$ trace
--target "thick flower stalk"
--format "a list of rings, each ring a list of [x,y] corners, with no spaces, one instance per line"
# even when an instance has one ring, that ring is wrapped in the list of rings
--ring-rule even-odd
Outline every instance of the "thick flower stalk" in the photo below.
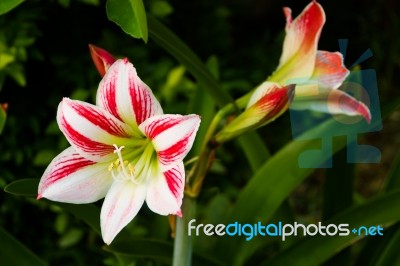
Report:
[[[37,199],[46,198],[56,201],[81,204],[94,202],[105,197],[101,210],[101,229],[104,242],[110,244],[115,237],[137,214],[144,202],[153,212],[163,215],[173,214],[180,216],[185,180],[183,160],[191,148],[201,120],[198,115],[176,115],[164,114],[159,103],[148,86],[140,80],[133,65],[126,59],[115,60],[108,53],[101,55],[92,52],[92,56],[98,58],[96,65],[100,73],[105,73],[97,92],[96,105],[64,98],[58,107],[57,120],[59,126],[71,146],[59,154],[46,169],[40,181]]]
[[[296,84],[296,93],[291,108],[298,109],[312,109],[318,111],[327,112],[333,114],[362,115],[368,123],[371,119],[371,115],[367,106],[343,91],[338,89],[349,73],[343,63],[343,58],[341,54],[337,52],[333,52],[321,51],[317,49],[318,43],[323,26],[325,22],[325,14],[322,6],[313,0],[302,12],[300,15],[293,20],[291,14],[291,9],[286,7],[284,11],[286,18],[286,35],[284,40],[283,49],[278,68],[268,80],[282,84]]]

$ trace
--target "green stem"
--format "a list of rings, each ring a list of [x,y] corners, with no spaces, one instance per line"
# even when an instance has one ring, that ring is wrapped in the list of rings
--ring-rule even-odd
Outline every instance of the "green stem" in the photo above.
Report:
[[[174,245],[173,262],[173,266],[190,266],[192,258],[192,236],[188,236],[188,230],[187,224],[188,226],[189,221],[195,218],[196,208],[196,202],[195,198],[185,196],[183,200],[183,213],[182,218],[177,218],[176,222],[175,235]]]

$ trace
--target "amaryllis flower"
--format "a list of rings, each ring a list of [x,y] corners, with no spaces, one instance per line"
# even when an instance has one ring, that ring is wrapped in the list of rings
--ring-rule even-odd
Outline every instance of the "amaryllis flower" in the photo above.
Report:
[[[183,160],[191,147],[200,123],[200,118],[196,115],[179,115],[163,114],[162,108],[150,89],[138,76],[134,67],[127,59],[120,59],[109,65],[104,64],[104,76],[98,88],[96,105],[64,98],[58,107],[57,120],[59,127],[71,145],[54,159],[46,169],[40,181],[37,199],[46,198],[56,201],[72,203],[90,203],[105,197],[101,211],[101,229],[104,242],[110,244],[115,237],[136,215],[145,201],[153,212],[163,215],[173,214],[180,216],[185,179]],[[100,54],[99,59],[105,59]]]
[[[216,141],[220,143],[227,141],[243,133],[265,125],[273,121],[286,111],[293,99],[295,90],[295,85],[290,85],[283,87],[280,84],[272,82],[265,82],[258,86],[247,103],[247,106],[243,112],[220,131],[216,136]]]
[[[278,68],[268,80],[284,84],[296,84],[296,91],[294,100],[291,107],[299,109],[303,109],[307,108],[334,114],[361,115],[365,118],[368,123],[371,119],[371,115],[367,106],[343,91],[337,89],[343,82],[349,73],[343,63],[343,58],[341,54],[337,52],[330,52],[317,50],[318,43],[322,28],[325,21],[325,14],[322,6],[313,0],[302,12],[300,15],[293,20],[291,14],[291,9],[286,7],[284,11],[286,18],[286,34],[283,46],[283,49]]]

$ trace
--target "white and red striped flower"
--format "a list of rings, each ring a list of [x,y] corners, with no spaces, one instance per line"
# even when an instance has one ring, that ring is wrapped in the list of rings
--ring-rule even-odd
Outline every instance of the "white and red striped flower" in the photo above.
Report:
[[[113,62],[114,58],[97,53],[91,55],[99,59],[96,63],[99,73],[106,73],[98,88],[96,105],[64,98],[58,107],[57,120],[59,127],[71,145],[54,159],[46,169],[40,181],[37,199],[46,198],[56,201],[80,204],[94,202],[105,197],[101,211],[101,229],[104,242],[110,244],[115,237],[136,215],[145,201],[153,212],[163,215],[173,214],[180,216],[185,179],[183,160],[191,148],[200,123],[199,115],[177,115],[163,114],[162,108],[149,87],[139,78],[133,65],[124,59]]]
[[[259,86],[257,87],[247,104],[246,109],[237,117],[223,128],[216,136],[216,141],[220,143],[225,142],[243,133],[263,126],[273,121],[286,111],[293,99],[295,92],[295,85],[291,84],[283,87],[280,84],[272,82],[264,82]]]
[[[330,52],[317,50],[318,43],[323,26],[325,22],[325,14],[322,6],[313,0],[302,12],[302,13],[293,20],[291,14],[291,9],[287,7],[284,8],[284,13],[286,17],[286,35],[284,40],[283,49],[278,68],[268,80],[282,84],[296,84],[296,93],[291,107],[297,109],[310,109],[335,114],[362,115],[368,123],[371,119],[371,115],[368,107],[364,104],[343,91],[338,89],[350,72],[343,64],[343,58],[341,54],[337,52]]]

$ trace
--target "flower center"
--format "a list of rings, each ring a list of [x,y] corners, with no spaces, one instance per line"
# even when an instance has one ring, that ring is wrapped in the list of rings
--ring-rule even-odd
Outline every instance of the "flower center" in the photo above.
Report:
[[[135,170],[134,166],[126,160],[123,160],[122,153],[122,149],[126,147],[124,146],[120,146],[119,148],[116,144],[112,145],[115,147],[114,153],[116,153],[118,157],[118,159],[114,162],[113,162],[109,165],[108,169],[111,173],[115,181],[125,181],[129,180],[135,183],[136,184],[138,184],[138,182],[135,178]],[[115,174],[114,170],[116,170],[118,174]]]
[[[119,157],[107,167],[115,181],[123,182],[121,181],[130,181],[137,184],[141,183],[149,177],[155,175],[158,169],[158,163],[156,155],[153,146],[150,141],[139,146],[135,146],[135,148],[130,147],[126,148],[129,150],[124,152],[125,160],[122,154],[122,150],[126,147],[122,146],[118,147],[115,143],[113,145],[115,149],[114,152]]]

